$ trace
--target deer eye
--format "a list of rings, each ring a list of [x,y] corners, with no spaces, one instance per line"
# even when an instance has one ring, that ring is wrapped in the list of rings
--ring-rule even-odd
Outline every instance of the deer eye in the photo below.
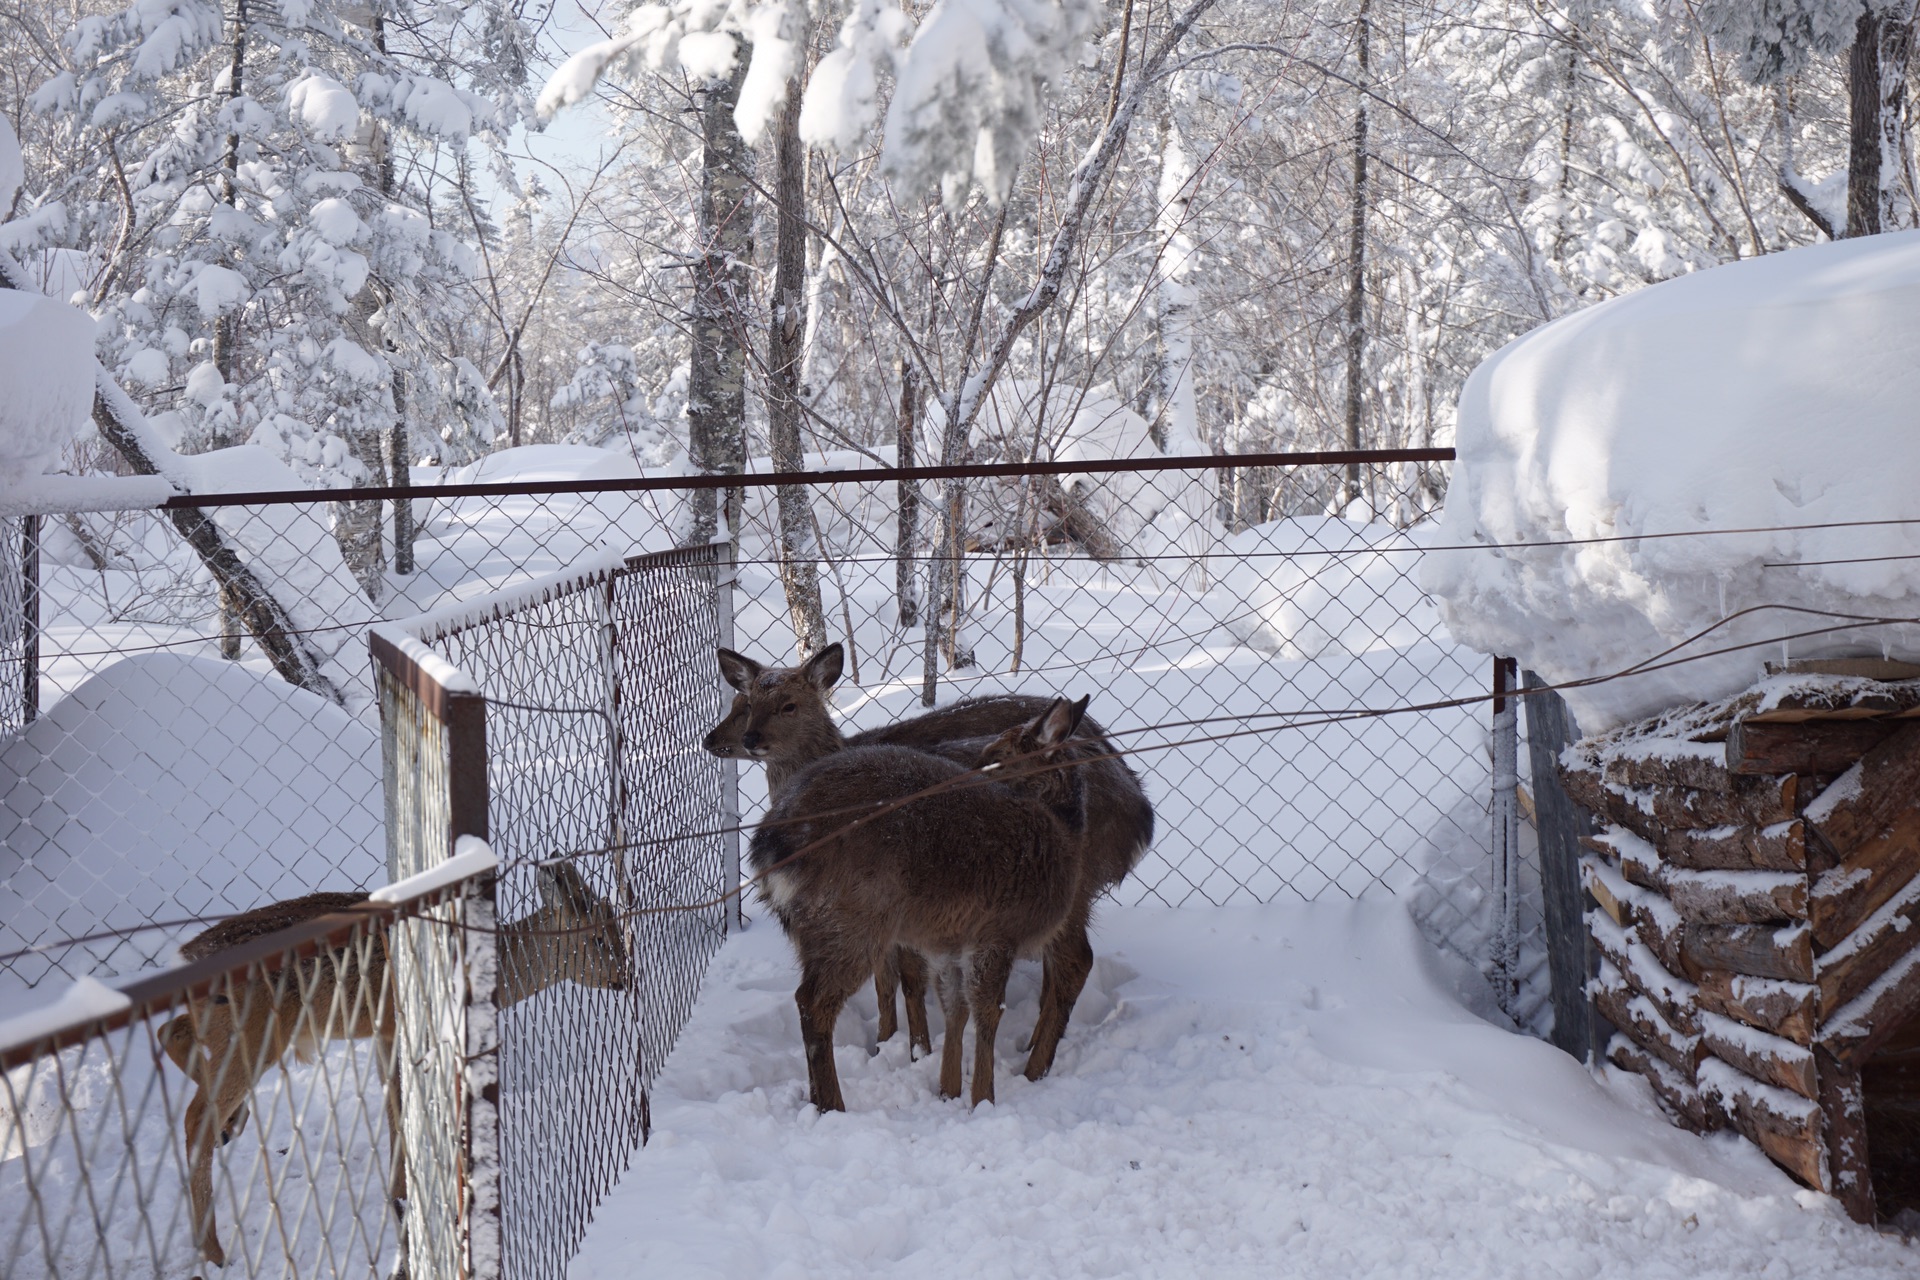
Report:
[[[782,714],[790,714],[796,712],[797,706],[795,703],[789,702],[782,709]]]

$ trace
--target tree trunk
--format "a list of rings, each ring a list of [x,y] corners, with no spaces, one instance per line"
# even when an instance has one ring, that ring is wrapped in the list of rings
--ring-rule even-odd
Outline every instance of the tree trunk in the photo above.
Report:
[[[396,419],[391,429],[389,442],[391,483],[401,489],[410,489],[410,435],[407,418],[406,374],[398,368],[391,370],[392,391],[396,410]],[[414,545],[416,530],[411,497],[405,494],[393,500],[392,526],[394,546],[393,570],[397,575],[408,575],[415,571]]]
[[[1364,377],[1365,334],[1364,329],[1367,192],[1368,93],[1370,76],[1370,0],[1361,0],[1356,17],[1357,81],[1360,91],[1353,132],[1353,178],[1350,212],[1350,254],[1346,325],[1345,446],[1353,451],[1361,448]],[[1348,465],[1342,504],[1343,509],[1361,496],[1360,466],[1357,462]]]
[[[1881,19],[1876,10],[1869,6],[1862,11],[1856,23],[1856,35],[1848,57],[1850,115],[1847,218],[1846,235],[1852,237],[1875,234],[1882,230],[1881,212],[1882,147],[1881,142]]]
[[[774,286],[770,320],[768,421],[773,471],[792,472],[805,470],[801,436],[800,367],[806,319],[805,147],[797,134],[802,86],[798,76],[790,80],[776,140],[777,169],[776,186],[777,220]],[[804,658],[824,647],[827,641],[816,562],[818,549],[806,485],[786,484],[776,488],[781,573],[798,654]]]
[[[1911,187],[1910,153],[1907,147],[1906,88],[1913,41],[1914,18],[1910,4],[1902,10],[1882,15],[1878,54],[1879,92],[1876,134],[1880,155],[1879,176],[1880,227],[1884,230],[1896,230],[1911,224],[1915,194]]]
[[[399,347],[394,335],[399,330],[394,292],[389,289],[381,338],[387,358],[394,417],[386,443],[390,484],[400,489],[410,488],[411,443],[408,422],[407,380],[405,371],[397,366]],[[394,498],[392,511],[393,567],[395,574],[406,575],[414,571],[414,542],[416,533],[411,496]],[[396,189],[396,175],[391,146],[383,126],[376,121],[373,125],[374,157],[381,195],[390,200]],[[373,20],[374,46],[384,55],[387,51],[385,19],[376,15]]]
[[[1197,409],[1192,373],[1194,351],[1193,318],[1195,295],[1191,279],[1197,249],[1189,224],[1195,181],[1195,166],[1186,142],[1187,121],[1194,92],[1190,78],[1176,76],[1168,87],[1161,141],[1161,166],[1158,194],[1163,261],[1158,301],[1159,359],[1156,381],[1157,410],[1150,422],[1153,441],[1164,453],[1197,451]]]
[[[702,189],[699,216],[700,257],[695,267],[688,405],[689,461],[698,475],[739,474],[745,469],[745,340],[753,247],[752,191],[749,184],[751,157],[733,117],[745,71],[744,47],[737,47],[736,65],[728,78],[709,83],[699,94],[703,147]],[[683,545],[703,545],[719,535],[721,512],[718,490],[701,490],[692,495]],[[728,534],[737,540],[743,490],[726,490],[724,512]]]
[[[237,0],[231,49],[227,103],[229,107],[244,95],[244,71],[247,37],[250,20],[249,0]],[[225,382],[234,380],[238,314],[235,309],[224,309],[215,317],[212,344],[212,361]],[[231,130],[225,140],[218,197],[226,207],[233,208],[237,202],[237,170],[240,139],[237,130]],[[212,447],[222,447],[238,442],[230,439],[211,440]]]
[[[897,483],[897,525],[896,586],[899,625],[904,629],[918,625],[920,610],[916,558],[920,496],[917,482],[902,480]],[[900,403],[896,427],[896,466],[903,468],[915,466],[919,386],[917,372],[910,358],[903,358],[899,364],[901,379]]]

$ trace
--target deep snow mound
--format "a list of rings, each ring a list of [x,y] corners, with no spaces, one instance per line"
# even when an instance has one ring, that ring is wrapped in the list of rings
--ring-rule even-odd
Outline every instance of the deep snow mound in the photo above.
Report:
[[[1428,555],[1422,577],[1458,640],[1484,652],[1510,654],[1552,681],[1606,674],[1645,660],[1746,609],[1683,654],[1770,641],[1569,694],[1583,730],[1591,733],[1679,702],[1726,696],[1754,682],[1768,660],[1841,656],[1920,657],[1920,626],[1856,624],[1857,617],[1920,616],[1920,523],[1859,524],[1920,518],[1911,482],[1920,453],[1920,236],[1910,232],[1797,249],[1678,278],[1564,318],[1512,342],[1476,369],[1461,396],[1455,469],[1438,540],[1446,544],[1685,536]],[[1778,637],[1835,627],[1784,643]]]

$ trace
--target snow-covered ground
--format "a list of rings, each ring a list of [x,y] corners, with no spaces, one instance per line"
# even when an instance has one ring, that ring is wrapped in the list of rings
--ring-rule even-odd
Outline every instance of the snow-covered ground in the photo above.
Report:
[[[1599,1080],[1558,1050],[1489,1021],[1484,983],[1427,947],[1398,903],[1385,902],[1181,910],[1108,907],[1096,924],[1097,965],[1050,1079],[1026,1083],[1016,1045],[1034,1018],[1038,975],[1022,966],[1001,1032],[996,1104],[976,1110],[936,1097],[936,1058],[910,1064],[898,1039],[871,1056],[872,994],[842,1016],[836,1053],[849,1112],[821,1115],[807,1106],[790,952],[776,925],[764,917],[717,957],[698,1008],[653,1094],[653,1139],[603,1206],[569,1275],[575,1280],[873,1277],[1462,1277],[1907,1277],[1920,1261],[1914,1247],[1849,1222],[1832,1201],[1802,1189],[1737,1136],[1693,1137],[1668,1125],[1637,1078],[1611,1072]]]

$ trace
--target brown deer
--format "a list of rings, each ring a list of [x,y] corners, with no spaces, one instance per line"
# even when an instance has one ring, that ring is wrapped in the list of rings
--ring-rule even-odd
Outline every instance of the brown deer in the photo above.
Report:
[[[198,1086],[183,1114],[193,1238],[208,1262],[225,1265],[212,1202],[213,1147],[227,1144],[245,1129],[254,1084],[291,1049],[300,1061],[312,1061],[326,1041],[374,1038],[386,1089],[392,1160],[390,1190],[396,1202],[405,1196],[405,1155],[400,1126],[395,1013],[385,932],[380,928],[269,973],[257,971],[228,976],[157,1032],[163,1051]],[[620,917],[570,864],[538,868],[542,905],[534,914],[501,927],[498,1005],[508,1007],[564,980],[602,989],[625,990],[633,980]],[[364,903],[366,894],[321,892],[252,909],[213,925],[180,947],[187,961],[205,959],[247,941]]]
[[[1051,705],[1051,699],[1017,695],[996,695],[964,700],[894,724],[843,737],[831,718],[828,695],[843,671],[843,649],[836,642],[795,668],[770,668],[730,650],[717,651],[721,676],[738,691],[729,714],[705,737],[704,748],[718,756],[761,760],[767,765],[769,796],[777,799],[793,776],[807,765],[850,746],[893,745],[943,752],[949,743],[963,763],[972,763],[981,740],[1033,719]],[[1095,757],[1078,769],[1085,785],[1087,816],[1081,858],[1084,871],[1067,923],[1045,953],[1040,1007],[1025,1073],[1030,1081],[1049,1073],[1072,1010],[1092,968],[1093,953],[1088,933],[1094,901],[1126,878],[1152,843],[1154,812],[1137,778],[1094,721],[1083,718],[1078,731],[1082,755]],[[880,1013],[879,1040],[889,1039],[898,1029],[893,1000],[896,986],[904,993],[910,1041],[917,1050],[931,1052],[925,1012],[925,973],[917,957],[904,952],[883,958],[874,975]]]
[[[895,745],[860,746],[831,754],[805,769],[782,791],[752,839],[749,858],[767,899],[800,956],[801,980],[796,995],[808,1068],[810,1099],[821,1110],[845,1110],[831,1048],[834,1024],[844,1003],[897,946],[942,962],[940,992],[947,1025],[939,1080],[942,1097],[959,1097],[964,1030],[970,1016],[976,1035],[971,1094],[974,1105],[994,1099],[994,1048],[1009,973],[1017,955],[1045,948],[1068,920],[1079,893],[1086,770],[1065,747],[1087,705],[1055,699],[1041,715],[989,741],[978,755],[979,772],[935,754]]]

